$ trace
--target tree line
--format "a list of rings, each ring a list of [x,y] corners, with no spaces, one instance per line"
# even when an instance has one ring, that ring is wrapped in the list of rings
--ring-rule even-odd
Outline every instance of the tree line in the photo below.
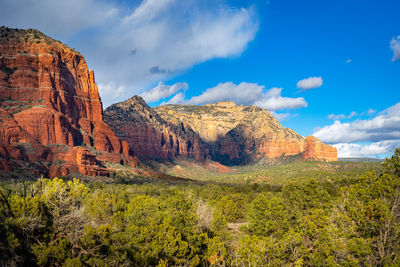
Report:
[[[278,188],[255,184],[251,185],[180,184],[146,183],[142,185],[92,182],[86,183],[78,180],[46,179],[41,178],[33,182],[3,182],[0,188],[0,265],[13,266],[274,266],[279,265],[304,266],[379,266],[400,265],[400,149],[397,149],[392,157],[385,160],[380,170],[367,172],[361,176],[350,179],[327,180],[310,178],[306,181],[291,181]],[[241,228],[234,232],[230,227],[233,222]]]

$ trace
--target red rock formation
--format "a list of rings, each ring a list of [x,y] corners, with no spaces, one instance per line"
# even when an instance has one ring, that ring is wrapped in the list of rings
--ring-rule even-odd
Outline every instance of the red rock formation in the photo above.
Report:
[[[186,129],[183,125],[176,126],[165,122],[156,112],[149,107],[141,97],[135,96],[125,101],[115,104],[107,108],[104,112],[104,119],[112,128],[121,140],[127,141],[138,157],[145,160],[172,160],[185,157],[192,158],[202,162],[207,159],[208,151],[198,135],[189,128]]]
[[[291,129],[285,128],[266,110],[255,106],[239,106],[231,101],[226,101],[202,106],[170,105],[161,106],[154,109],[156,110],[164,120],[174,125],[178,125],[182,124],[186,128],[191,128],[207,143],[212,159],[227,165],[232,165],[245,164],[261,158],[276,158],[292,156],[301,157],[308,160],[316,160],[333,161],[337,160],[337,154],[336,149],[319,141],[317,142],[313,137],[304,138]]]
[[[50,38],[35,30],[19,30],[0,27],[0,116],[8,118],[0,122],[0,129],[2,164],[11,159],[4,151],[17,150],[21,143],[35,144],[31,156],[24,154],[10,156],[15,160],[39,160],[53,163],[57,161],[57,165],[52,164],[47,168],[51,176],[65,173],[76,172],[89,175],[100,175],[107,174],[107,169],[101,164],[101,158],[120,163],[133,163],[137,161],[129,151],[128,145],[122,143],[108,125],[104,123],[102,115],[102,105],[94,77],[93,71],[89,70],[81,54],[61,43]],[[55,149],[55,144],[63,145],[64,150]],[[93,147],[97,150],[96,154],[92,153]]]
[[[337,150],[336,148],[326,144],[322,143],[317,137],[311,136],[307,136],[305,139],[305,147],[304,151],[303,158],[307,160],[312,160],[333,161],[337,161]]]

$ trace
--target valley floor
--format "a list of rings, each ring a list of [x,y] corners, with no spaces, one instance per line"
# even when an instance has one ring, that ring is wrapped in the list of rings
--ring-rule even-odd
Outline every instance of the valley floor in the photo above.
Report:
[[[126,170],[120,169],[116,177],[97,180],[87,179],[82,182],[76,179],[15,179],[2,182],[0,188],[0,265],[13,265],[120,266],[250,266],[303,265],[322,266],[393,265],[400,264],[400,150],[383,164],[375,162],[295,162],[272,165],[261,165],[225,167],[211,162],[201,166],[189,161],[183,161],[173,166],[158,164],[158,169],[169,173],[163,177],[150,178],[130,175]]]

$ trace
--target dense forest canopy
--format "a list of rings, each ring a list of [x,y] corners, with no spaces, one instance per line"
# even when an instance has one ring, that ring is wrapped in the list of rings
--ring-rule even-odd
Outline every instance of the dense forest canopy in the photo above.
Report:
[[[182,183],[145,182],[140,184],[122,183],[83,182],[78,180],[46,179],[41,178],[36,181],[23,180],[3,182],[0,191],[0,265],[62,266],[267,266],[286,265],[337,266],[341,265],[352,266],[364,265],[383,266],[400,265],[400,148],[392,157],[385,160],[381,168],[351,178],[325,179],[319,176],[306,179],[293,179],[279,186],[253,183],[246,184]]]

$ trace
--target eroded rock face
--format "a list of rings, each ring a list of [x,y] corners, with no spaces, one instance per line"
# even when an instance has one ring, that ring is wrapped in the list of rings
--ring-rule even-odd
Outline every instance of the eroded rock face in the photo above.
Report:
[[[189,128],[186,129],[182,124],[174,125],[166,122],[152,109],[148,106],[142,98],[137,95],[125,101],[115,104],[107,108],[104,112],[104,119],[112,128],[121,140],[127,141],[138,157],[145,160],[172,160],[186,157],[195,159],[201,162],[207,159],[208,151],[198,134]]]
[[[227,165],[245,164],[260,158],[275,158],[291,156],[300,156],[304,159],[309,160],[315,160],[332,161],[337,160],[337,153],[336,149],[328,145],[324,144],[314,137],[309,137],[305,139],[294,131],[284,127],[273,117],[269,111],[255,106],[239,106],[231,101],[227,101],[199,106],[177,105],[166,105],[155,108],[155,111],[166,121],[177,126],[182,124],[184,128],[192,128],[208,145],[210,153],[212,159]]]
[[[311,136],[307,136],[305,139],[305,147],[304,158],[307,159],[316,160],[333,161],[337,161],[337,149],[329,145],[322,143],[317,137]]]
[[[107,170],[102,163],[101,156],[113,162],[134,164],[137,160],[129,150],[126,144],[122,144],[120,140],[103,120],[102,111],[102,104],[94,77],[93,71],[89,70],[81,54],[65,45],[46,36],[36,30],[19,30],[0,27],[0,116],[8,119],[0,121],[0,131],[1,145],[4,151],[17,150],[21,143],[34,144],[30,156],[23,153],[14,156],[6,155],[0,151],[3,163],[12,160],[32,160],[36,159],[48,163],[47,170],[51,176],[74,172],[90,175],[100,175],[107,174]],[[55,144],[61,145],[66,149],[55,149]],[[95,148],[96,153],[92,153]]]

